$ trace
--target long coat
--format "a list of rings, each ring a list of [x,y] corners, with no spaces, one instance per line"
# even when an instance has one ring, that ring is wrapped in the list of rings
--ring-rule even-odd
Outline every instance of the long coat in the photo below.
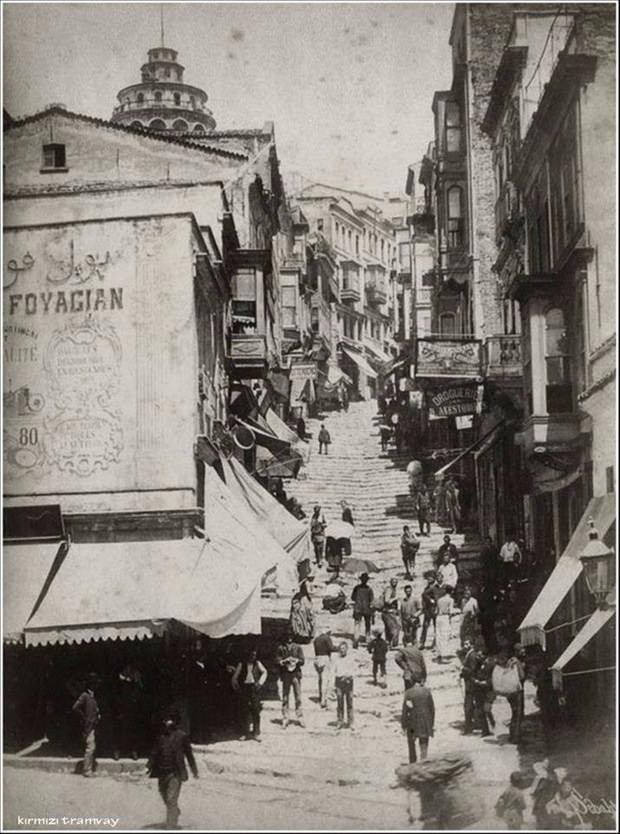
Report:
[[[417,738],[427,738],[432,736],[434,732],[435,709],[433,697],[430,689],[422,685],[417,684],[406,690],[403,703],[401,722],[403,729],[412,731]]]

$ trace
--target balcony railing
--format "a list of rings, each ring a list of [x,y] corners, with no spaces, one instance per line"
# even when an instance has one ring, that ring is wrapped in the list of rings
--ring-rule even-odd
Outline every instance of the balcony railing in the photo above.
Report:
[[[485,344],[485,368],[487,377],[498,378],[512,378],[522,376],[522,351],[521,336],[517,334],[511,335],[502,334],[488,337]]]

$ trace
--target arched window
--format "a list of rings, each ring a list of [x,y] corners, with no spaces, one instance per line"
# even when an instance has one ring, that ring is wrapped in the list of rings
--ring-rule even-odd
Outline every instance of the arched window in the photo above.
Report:
[[[153,119],[149,124],[149,129],[159,131],[166,130],[166,125],[164,121],[160,119]]]
[[[450,249],[459,248],[464,245],[463,224],[463,200],[462,189],[458,186],[453,186],[448,189],[447,195],[448,233],[448,246]]]
[[[547,412],[551,414],[572,412],[573,408],[571,376],[571,360],[568,334],[564,312],[561,308],[553,307],[545,313],[545,348]]]
[[[173,123],[172,128],[176,131],[188,132],[188,123],[181,119],[178,119]]]
[[[135,121],[131,122],[130,127],[136,129],[141,129],[143,128],[143,124],[139,121]]]
[[[449,153],[458,153],[461,148],[461,127],[460,108],[457,102],[446,102],[446,151]]]
[[[450,312],[445,312],[440,314],[439,319],[440,334],[444,336],[452,336],[456,334],[456,317],[454,313]]]
[[[194,133],[205,133],[205,129],[203,125],[199,123],[198,123],[194,125],[193,130]]]
[[[137,94],[137,101],[140,105],[141,104],[144,102],[144,96],[141,92]]]
[[[175,106],[180,106],[181,104],[181,97],[180,93],[176,92],[178,93],[174,93],[174,102]]]
[[[155,96],[154,97],[156,102],[161,102],[162,100],[162,94],[159,90],[158,92],[155,92]]]

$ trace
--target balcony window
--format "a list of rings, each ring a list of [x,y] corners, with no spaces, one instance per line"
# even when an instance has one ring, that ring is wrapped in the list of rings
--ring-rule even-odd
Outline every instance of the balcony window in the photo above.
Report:
[[[550,308],[545,315],[545,351],[546,373],[546,390],[547,410],[549,414],[572,412],[571,359],[569,349],[569,341],[564,312],[561,308]]]
[[[175,106],[180,106],[181,104],[181,95],[178,93],[174,93],[174,102]]]
[[[440,334],[443,336],[450,337],[456,335],[456,317],[454,313],[446,312],[439,315],[439,324]]]
[[[355,240],[355,252],[358,256],[359,255],[360,247],[360,240],[359,235],[356,235]]]
[[[285,286],[282,289],[282,322],[284,327],[295,327],[297,323],[297,293],[295,287]]]
[[[447,153],[459,153],[461,149],[461,125],[460,108],[457,102],[446,102],[446,128],[445,132],[446,138],[446,149]]]
[[[458,186],[453,186],[447,191],[448,225],[448,247],[451,249],[462,247],[464,243],[463,226],[463,196],[462,189]]]
[[[550,268],[551,258],[549,214],[549,203],[547,195],[546,178],[546,173],[543,168],[537,183],[528,200],[528,243],[530,270],[533,273],[547,272]]]
[[[240,334],[257,333],[256,284],[256,277],[253,270],[240,270],[233,277],[233,294],[232,309],[233,333]]]
[[[156,102],[161,102],[162,100],[162,93],[158,91],[159,92],[156,92],[154,97]]]

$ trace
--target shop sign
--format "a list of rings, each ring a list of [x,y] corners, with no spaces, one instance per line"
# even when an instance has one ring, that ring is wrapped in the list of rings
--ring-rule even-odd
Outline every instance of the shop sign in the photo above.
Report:
[[[483,386],[475,384],[462,384],[442,387],[438,389],[431,389],[426,392],[427,404],[430,418],[455,417],[480,413],[482,401]]]
[[[415,367],[416,377],[446,377],[479,378],[481,374],[481,343],[477,340],[446,340],[418,339],[417,344],[417,353]]]
[[[317,380],[317,367],[315,363],[306,363],[304,364],[300,364],[292,365],[290,369],[290,380]]]

